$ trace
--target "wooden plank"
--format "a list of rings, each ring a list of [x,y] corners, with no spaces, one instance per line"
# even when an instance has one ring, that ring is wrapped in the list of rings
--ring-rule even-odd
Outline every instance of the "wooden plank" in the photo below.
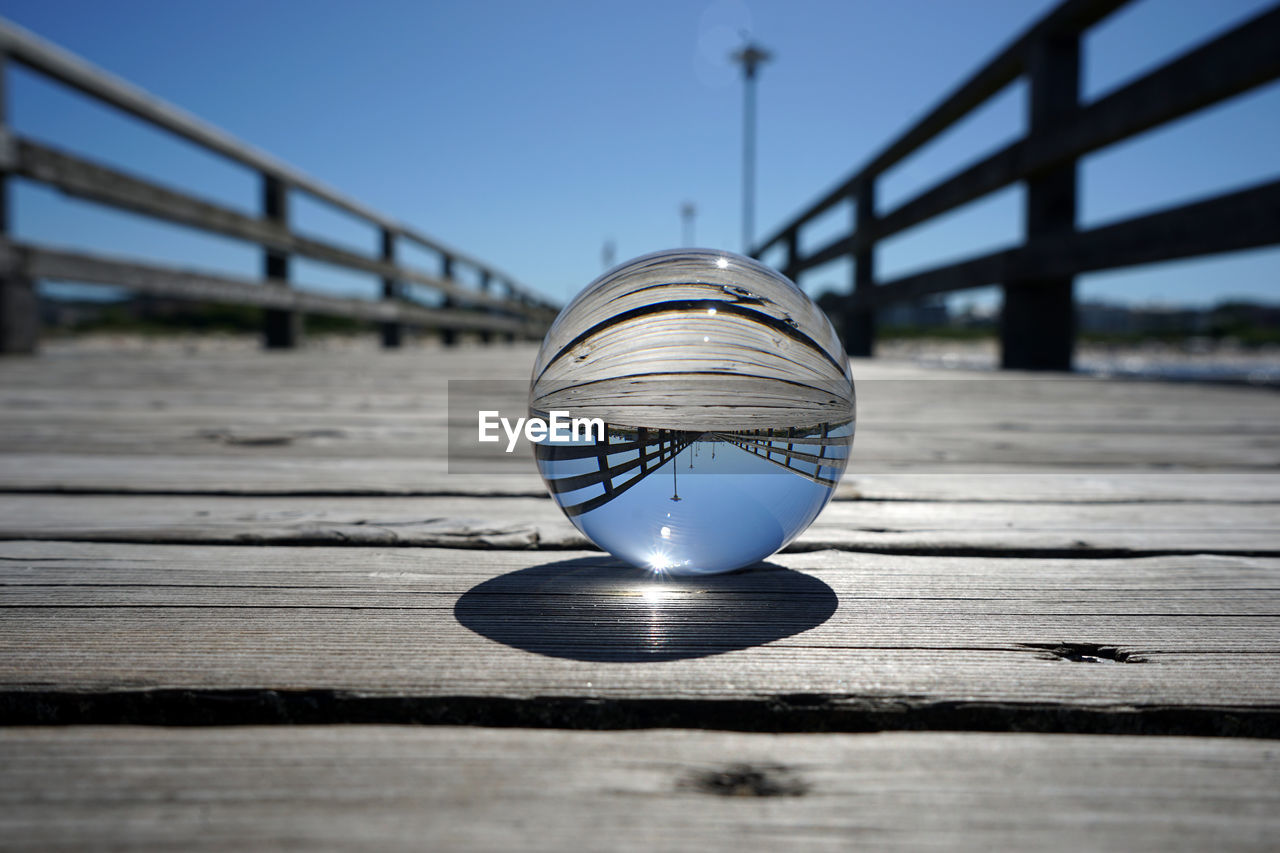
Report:
[[[806,256],[797,259],[796,264],[785,273],[793,279],[805,270],[819,267],[837,259],[850,255],[857,251],[874,245],[874,240],[868,231],[855,230],[850,233],[830,240]]]
[[[498,472],[485,475],[449,475],[442,460],[393,458],[373,459],[334,458],[322,463],[311,457],[222,459],[212,465],[209,457],[114,454],[0,454],[0,490],[18,492],[45,491],[61,492],[270,494],[439,495],[476,494],[543,495],[546,490],[531,464],[526,473],[515,474]]]
[[[1018,266],[1037,274],[1053,275],[1116,268],[1259,247],[1280,242],[1280,181],[1271,181],[1202,201],[1078,233],[1031,244]]]
[[[386,545],[492,548],[593,548],[563,516],[545,495],[534,498],[476,496],[454,496],[434,498],[310,497],[280,498],[71,496],[0,496],[0,538],[172,543]]]
[[[600,846],[616,850],[690,849],[735,851],[786,846],[839,850],[869,844],[886,849],[1041,850],[1120,849],[1135,851],[1266,850],[1280,829],[1280,770],[1273,745],[1267,741],[1000,734],[761,735],[659,731],[601,733],[433,727],[322,727],[177,729],[86,727],[0,730],[0,829],[12,850],[108,848],[561,850]]]
[[[284,282],[268,279],[266,283],[152,264],[133,262],[95,254],[57,250],[16,243],[0,245],[4,261],[31,278],[120,286],[134,291],[215,302],[224,302],[385,321],[399,319],[431,327],[444,326],[467,329],[492,329],[535,333],[529,321],[461,310],[423,308],[404,303],[343,298],[281,286]]]
[[[0,367],[0,404],[8,409],[57,408],[59,403],[85,407],[108,408],[113,394],[123,401],[117,408],[129,408],[144,399],[175,407],[208,403],[233,409],[265,405],[290,392],[290,403],[307,409],[352,407],[361,411],[424,408],[444,399],[445,379],[503,379],[527,384],[537,348],[536,342],[502,347],[465,347],[455,352],[430,350],[431,370],[424,370],[424,349],[409,353],[386,353],[374,346],[343,345],[298,355],[280,354],[264,357],[249,341],[224,351],[203,351],[181,338],[148,340],[148,353],[166,356],[159,359],[127,349],[127,339],[114,352],[103,349],[103,343],[70,338],[51,342],[47,358],[5,361]],[[859,359],[852,362],[860,396],[862,424],[877,420],[920,429],[939,421],[946,425],[997,420],[1043,422],[1070,417],[1086,426],[1102,419],[1113,425],[1142,421],[1144,428],[1158,428],[1160,419],[1177,414],[1177,422],[1228,424],[1273,419],[1274,395],[1264,389],[1150,381],[1120,381],[969,370],[942,370],[890,361]],[[358,378],[376,374],[378,383],[357,382]],[[1237,419],[1223,409],[1238,409],[1246,414]],[[930,418],[919,417],[921,406],[930,407]]]
[[[448,426],[475,434],[478,413],[461,403],[488,402],[482,395],[456,400],[459,410],[449,414],[445,396],[429,386],[420,393],[380,394],[373,388],[367,398],[340,390],[328,395],[318,389],[282,388],[280,405],[295,405],[289,412],[273,411],[257,391],[246,391],[238,405],[232,388],[171,394],[150,388],[70,394],[58,388],[0,391],[6,419],[0,423],[0,442],[7,452],[110,452],[168,454],[230,454],[228,449],[256,444],[275,446],[272,453],[289,455],[302,449],[321,456],[339,452],[353,458],[411,456],[426,452],[444,455]],[[1046,400],[1043,413],[1063,412],[1065,418],[1055,421],[1035,412],[1023,418],[1015,401],[1003,406],[991,395],[976,393],[969,411],[943,408],[952,390],[938,383],[938,418],[912,418],[905,400],[876,410],[864,405],[854,446],[857,464],[917,463],[926,462],[1143,466],[1273,466],[1278,428],[1259,419],[1280,405],[1264,394],[1238,411],[1209,411],[1214,395],[1188,406],[1136,402],[1127,409],[1135,415],[1126,421],[1123,403],[1098,402],[1072,416],[1067,400]],[[863,400],[886,398],[894,389],[863,385]],[[504,415],[514,418],[524,396],[515,392]],[[1138,438],[1160,438],[1156,447],[1138,445]],[[504,445],[489,449],[495,458],[505,458]],[[994,404],[989,414],[978,410],[983,399]],[[425,405],[420,414],[414,411],[414,399]]]
[[[102,418],[104,430],[131,428],[156,434],[240,425],[249,428],[341,428],[412,430],[423,436],[450,421],[475,425],[476,411],[458,411],[450,418],[445,377],[411,373],[428,355],[421,349],[402,360],[380,364],[357,353],[305,354],[318,362],[315,367],[250,360],[232,354],[194,357],[180,353],[174,363],[149,366],[136,354],[120,359],[113,377],[110,364],[94,366],[85,358],[21,375],[16,371],[0,376],[0,405],[14,422],[5,441],[26,442],[33,425],[42,419],[52,426],[80,431],[88,418]],[[1016,440],[1021,433],[1046,443],[1072,433],[1103,441],[1131,434],[1200,438],[1206,445],[1252,437],[1260,442],[1280,431],[1268,418],[1280,413],[1280,402],[1272,391],[1244,387],[1092,380],[1057,381],[1053,383],[950,380],[941,370],[935,382],[859,380],[858,438],[896,447],[906,441],[882,433],[910,433],[914,440],[962,440],[999,433]],[[508,398],[497,401],[523,409],[527,379],[505,379],[458,396],[463,403],[486,402],[484,391]],[[391,375],[375,384],[342,386],[361,367],[386,369]],[[260,376],[216,381],[219,361],[226,367],[258,368]],[[271,410],[270,385],[292,379],[297,383],[277,390],[290,411]],[[334,378],[308,375],[336,370]],[[77,365],[90,375],[76,377]]]
[[[587,719],[601,725],[671,724],[722,727],[928,727],[1268,734],[1280,732],[1280,559],[1212,556],[1072,560],[918,557],[822,552],[780,555],[754,571],[678,582],[627,569],[603,555],[567,551],[550,560],[515,551],[123,545],[55,542],[0,542],[0,702],[12,721],[211,721],[224,713],[241,722],[238,695],[260,712],[317,707],[322,719],[432,719],[477,722]]]
[[[477,473],[477,467],[497,473],[520,474],[532,472],[532,458],[525,441],[509,456],[502,446],[475,446],[475,415],[452,424],[409,416],[367,418],[321,415],[285,420],[264,411],[193,415],[165,413],[142,419],[115,411],[93,418],[88,412],[49,423],[34,415],[15,419],[0,427],[0,437],[14,464],[22,466],[21,454],[45,456],[57,454],[219,458],[236,465],[236,460],[315,460],[315,480],[325,477],[324,465],[369,459],[404,459],[418,470],[447,471],[447,425],[463,432],[475,447],[458,448],[459,476]],[[1002,429],[981,425],[944,432],[895,430],[886,425],[861,428],[855,441],[850,474],[869,474],[908,471],[941,475],[1007,473],[1017,470],[1051,475],[1112,467],[1114,473],[1190,469],[1249,472],[1269,470],[1280,464],[1280,450],[1274,432],[1240,430],[1238,434],[1108,432],[1047,426],[1037,430]]]
[[[594,548],[547,497],[458,496],[440,497],[295,497],[291,498],[204,496],[0,495],[0,539],[199,544],[328,544],[338,546],[387,546],[544,549]],[[834,549],[902,553],[1044,555],[1215,553],[1280,554],[1280,502],[1236,505],[1201,502],[1169,504],[883,502],[836,500],[787,551]]]
[[[445,428],[450,422],[446,380],[512,376],[514,408],[521,408],[532,347],[432,351],[427,373],[422,352],[318,351],[268,357],[255,352],[190,355],[177,343],[147,355],[61,352],[54,357],[5,364],[0,375],[0,490],[298,494],[543,494],[531,460],[502,454],[465,474],[447,474]],[[1280,398],[1266,390],[1098,380],[1022,379],[956,371],[948,374],[879,363],[857,362],[860,424],[842,496],[939,500],[1276,500]],[[463,428],[474,412],[459,412],[452,419]]]
[[[105,352],[91,344],[84,350],[76,338],[50,343],[48,357],[0,363],[0,403],[7,411],[77,409],[185,408],[229,411],[274,405],[309,414],[318,411],[363,413],[393,411],[433,416],[435,407],[447,401],[447,379],[508,379],[526,383],[537,344],[523,343],[514,346],[461,348],[454,352],[420,347],[401,353],[386,353],[373,346],[338,345],[330,349],[314,348],[302,353],[261,354],[254,339],[245,337],[224,351],[198,352],[185,337],[148,341],[147,356],[121,348]]]
[[[1002,250],[891,280],[874,288],[866,298],[874,304],[884,304],[938,293],[1000,283],[1008,280],[1052,277],[1260,247],[1280,242],[1280,181],[1273,181],[1199,202],[1068,235],[1038,238],[1023,248]]]
[[[879,284],[864,294],[853,294],[850,301],[857,306],[867,307],[914,299],[935,294],[1001,283],[1014,277],[1020,249],[1004,249],[896,278]]]
[[[245,454],[238,457],[170,456],[125,453],[81,454],[63,452],[43,454],[0,454],[0,491],[17,493],[194,494],[258,495],[490,495],[541,496],[547,491],[531,465],[525,473],[513,473],[506,467],[484,474],[449,475],[439,460],[396,458],[335,458],[324,462],[309,457],[275,458]],[[1225,471],[1132,470],[1085,466],[1054,471],[1016,466],[949,466],[944,472],[936,466],[905,467],[873,473],[859,469],[847,473],[837,490],[837,499],[930,501],[1043,502],[1157,502],[1272,503],[1280,500],[1280,474],[1240,469]]]
[[[13,137],[15,160],[11,167],[15,173],[32,180],[48,184],[72,196],[111,205],[249,241],[282,249],[290,249],[291,237],[287,229],[268,220],[197,198],[188,194],[47,146],[30,139]]]
[[[974,501],[1010,504],[1025,502],[1065,502],[1122,503],[1141,501],[1161,503],[1204,500],[1219,503],[1273,503],[1280,497],[1280,476],[1273,472],[1215,471],[1189,472],[1128,472],[1111,469],[1080,469],[1072,472],[986,471],[977,476],[957,470],[946,474],[925,471],[867,474],[855,472],[846,475],[837,493],[837,498],[891,501]]]

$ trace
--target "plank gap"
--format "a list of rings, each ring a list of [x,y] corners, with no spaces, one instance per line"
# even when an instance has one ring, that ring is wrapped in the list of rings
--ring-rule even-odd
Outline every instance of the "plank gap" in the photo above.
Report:
[[[53,531],[48,536],[32,531],[10,535],[0,532],[0,542],[79,542],[142,545],[164,548],[206,547],[219,548],[361,548],[418,549],[427,548],[446,550],[543,553],[570,552],[604,552],[586,540],[534,542],[509,546],[491,540],[441,537],[425,543],[414,541],[381,541],[347,540],[329,535],[311,536],[274,535],[271,539],[256,540],[248,536],[228,541],[224,538],[185,537],[180,540],[148,535],[133,536],[117,531],[104,531],[99,535],[82,531],[73,536],[64,531]],[[809,542],[799,540],[789,544],[777,553],[813,553],[826,551],[893,556],[958,557],[1000,559],[1076,559],[1089,560],[1143,558],[1197,555],[1257,558],[1280,557],[1280,539],[1275,548],[1240,548],[1198,547],[1194,549],[1098,547],[1085,544],[1075,547],[991,547],[987,546],[883,544],[852,545],[824,540]]]
[[[374,696],[327,690],[145,690],[100,692],[48,691],[0,691],[0,725],[103,725],[210,726],[339,724],[350,725],[401,724],[587,730],[622,730],[659,728],[781,733],[817,732],[934,731],[1013,732],[1280,739],[1280,706],[1164,706],[1160,705],[1086,706],[1045,703],[923,702],[911,697],[873,699],[817,693],[771,695],[736,700],[557,697],[513,698],[478,696]]]

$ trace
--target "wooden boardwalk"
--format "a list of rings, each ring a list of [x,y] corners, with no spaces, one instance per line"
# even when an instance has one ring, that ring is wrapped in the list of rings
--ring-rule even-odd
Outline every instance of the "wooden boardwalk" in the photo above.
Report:
[[[445,463],[446,379],[527,377],[534,349],[519,345],[445,350],[90,354],[65,351],[0,362],[0,719],[0,847],[579,849],[942,847],[949,849],[1275,849],[1280,833],[1280,398],[1267,389],[947,372],[854,360],[860,416],[852,463],[831,507],[789,550],[744,573],[660,585],[589,547],[553,506],[536,474],[449,474]]]

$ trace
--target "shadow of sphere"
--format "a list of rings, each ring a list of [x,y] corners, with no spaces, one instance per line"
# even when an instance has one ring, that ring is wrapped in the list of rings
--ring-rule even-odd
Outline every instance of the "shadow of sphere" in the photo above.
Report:
[[[839,606],[837,596],[827,584],[811,576],[766,562],[731,574],[677,578],[658,576],[603,555],[550,563],[512,572],[476,585],[459,599],[453,611],[459,623],[480,635],[512,647],[547,656],[594,662],[664,661],[701,657],[757,646],[806,631],[827,621]]]

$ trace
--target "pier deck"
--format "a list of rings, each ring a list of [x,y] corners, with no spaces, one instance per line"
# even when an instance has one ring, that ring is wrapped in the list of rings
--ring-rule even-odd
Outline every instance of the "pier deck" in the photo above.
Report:
[[[851,840],[891,847],[1185,849],[1274,847],[1280,827],[1280,394],[1259,388],[935,371],[855,359],[860,421],[851,466],[827,512],[791,548],[746,572],[661,588],[590,547],[554,508],[536,474],[448,474],[445,460],[446,378],[524,378],[534,350],[524,346],[376,351],[82,353],[69,350],[0,363],[0,713],[0,830],[4,846],[262,846],[483,849],[827,847],[847,849]]]

